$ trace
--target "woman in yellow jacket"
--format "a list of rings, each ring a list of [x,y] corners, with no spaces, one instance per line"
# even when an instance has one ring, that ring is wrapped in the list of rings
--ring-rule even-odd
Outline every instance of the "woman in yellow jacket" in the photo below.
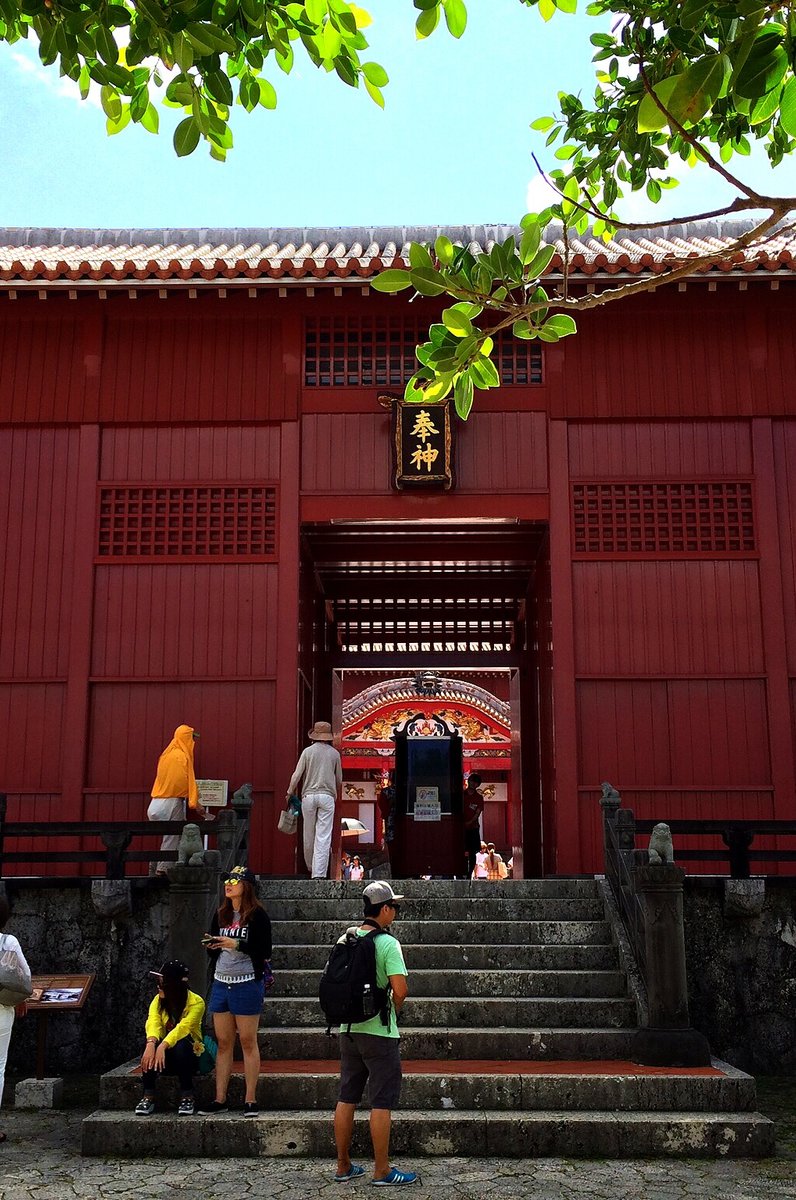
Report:
[[[150,1004],[146,1025],[146,1046],[141,1059],[143,1094],[135,1110],[135,1115],[148,1116],[155,1112],[155,1091],[158,1074],[176,1074],[179,1080],[180,1100],[178,1111],[179,1115],[194,1115],[193,1081],[204,1046],[201,1028],[205,1005],[201,997],[188,990],[188,968],[179,960],[169,960],[156,972],[151,972],[157,981],[158,992]]]

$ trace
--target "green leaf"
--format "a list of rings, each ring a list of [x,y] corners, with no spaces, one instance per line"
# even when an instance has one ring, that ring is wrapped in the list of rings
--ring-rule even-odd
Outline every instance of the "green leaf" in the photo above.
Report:
[[[440,11],[439,5],[435,3],[435,6],[420,13],[416,22],[416,36],[419,41],[431,35],[439,23]]]
[[[555,0],[539,0],[539,4],[538,6],[539,12],[545,22],[547,22],[554,16],[556,9],[556,5]]]
[[[667,117],[649,93],[645,93],[638,106],[637,121],[637,129],[639,133],[654,132],[664,129],[668,123]],[[653,91],[664,107],[668,110],[671,95],[681,78],[679,74],[665,79],[653,86]]]
[[[553,245],[544,245],[538,252],[527,266],[525,272],[527,278],[536,278],[542,276],[556,253],[556,247]]]
[[[362,71],[365,79],[378,88],[384,87],[389,81],[389,76],[382,66],[374,62],[367,62],[362,64]]]
[[[473,327],[471,322],[468,317],[454,307],[444,310],[442,314],[442,321],[448,330],[458,338],[462,338],[472,335],[473,331]]]
[[[379,107],[384,108],[384,99],[380,88],[373,84],[367,77],[364,81],[366,90],[372,99]]]
[[[259,85],[259,104],[266,109],[272,110],[277,107],[277,94],[272,84],[266,79],[261,77],[256,81]]]
[[[108,120],[112,122],[118,122],[121,117],[122,111],[122,102],[116,91],[109,86],[106,85],[101,88],[100,97],[102,107]]]
[[[738,96],[755,101],[782,81],[788,68],[788,55],[782,43],[784,37],[778,32],[763,32],[756,40],[735,82],[735,92]]]
[[[433,269],[425,268],[415,269],[413,268],[410,273],[411,282],[417,292],[425,296],[436,296],[445,292],[446,288],[438,272]]]
[[[388,269],[371,281],[372,288],[377,291],[387,293],[394,293],[405,289],[411,286],[410,272],[402,269]]]
[[[500,379],[497,369],[494,364],[489,358],[479,358],[469,367],[469,373],[475,386],[483,390],[493,387],[500,387]]]
[[[526,340],[530,340],[536,337],[536,331],[531,326],[527,319],[522,318],[513,323],[512,330],[513,335],[519,339]]]
[[[113,35],[109,29],[103,25],[99,25],[95,31],[97,50],[104,62],[111,66],[115,65],[118,61],[118,47]]]
[[[577,329],[575,321],[569,314],[558,313],[548,318],[541,330],[540,335],[543,330],[555,332],[558,338],[562,338],[576,333]]]
[[[319,24],[327,12],[327,4],[326,0],[305,0],[304,6],[308,19],[314,24]]]
[[[539,118],[530,124],[530,129],[545,132],[555,124],[555,118],[548,116]]]
[[[472,408],[474,395],[473,383],[468,371],[456,378],[454,386],[454,403],[457,414],[461,419],[466,421]]]
[[[541,239],[541,230],[538,224],[532,224],[525,229],[521,238],[519,250],[520,260],[523,266],[527,266],[534,258],[538,250]]]
[[[712,107],[721,91],[725,76],[730,70],[729,60],[725,54],[711,54],[699,60],[691,66],[680,77],[669,98],[668,107],[674,119],[684,126],[694,124],[701,120]]]
[[[440,235],[435,242],[435,254],[440,264],[444,266],[452,266],[454,258],[454,246],[450,239],[444,235]]]
[[[410,266],[415,269],[432,268],[433,265],[430,253],[425,246],[419,243],[411,243],[409,249],[409,258]]]
[[[194,117],[189,117],[179,123],[173,135],[173,144],[178,157],[189,156],[196,148],[200,139],[200,129]]]
[[[444,6],[446,23],[449,31],[452,36],[456,38],[460,38],[465,30],[467,22],[467,14],[465,5],[463,0],[442,0]]]
[[[156,135],[159,131],[159,115],[157,110],[151,101],[140,122],[143,128],[149,132]]]
[[[106,120],[106,130],[109,135],[112,136],[120,132],[129,124],[131,117],[129,105],[124,105],[118,120],[114,121],[110,119]]]
[[[780,105],[780,121],[784,130],[792,137],[796,138],[796,78],[791,78],[783,90]]]

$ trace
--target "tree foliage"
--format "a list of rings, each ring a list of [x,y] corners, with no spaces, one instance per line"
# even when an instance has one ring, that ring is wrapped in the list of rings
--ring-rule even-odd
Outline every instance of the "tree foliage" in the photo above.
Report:
[[[541,213],[524,216],[519,241],[513,237],[476,256],[440,237],[433,249],[411,246],[409,268],[386,271],[373,283],[378,290],[391,293],[408,287],[425,296],[446,295],[453,300],[417,351],[420,368],[406,386],[406,399],[429,403],[453,393],[458,415],[468,417],[476,390],[499,386],[499,375],[491,358],[496,332],[510,329],[515,337],[554,342],[577,331],[573,313],[602,305],[685,275],[752,246],[796,209],[796,197],[762,195],[727,165],[737,156],[748,156],[755,142],[763,146],[773,167],[796,150],[796,4],[746,0],[593,0],[587,11],[606,27],[592,35],[597,88],[588,100],[561,91],[558,96],[559,113],[535,119],[531,127],[543,135],[557,165],[545,173],[536,154],[533,159],[551,187],[551,204]],[[727,246],[674,265],[664,273],[590,295],[571,295],[569,285],[569,240],[572,234],[610,238],[617,227],[632,229],[746,212],[755,213],[755,220]],[[710,212],[669,215],[662,221],[635,225],[621,220],[621,199],[642,189],[654,204],[677,184],[676,165],[701,166],[718,174],[736,193],[731,203]],[[575,10],[576,0],[519,0],[546,19]],[[563,246],[561,275],[553,282],[546,278],[556,251],[549,243],[553,231]]]
[[[406,398],[430,403],[453,392],[460,417],[469,415],[475,390],[500,386],[492,356],[495,333],[508,328],[518,338],[554,342],[576,331],[573,314],[687,274],[750,246],[796,209],[796,197],[762,195],[742,179],[733,162],[759,145],[776,168],[796,147],[796,2],[787,0],[592,0],[587,9],[598,29],[592,36],[597,85],[591,98],[559,92],[557,113],[537,118],[532,125],[546,145],[533,159],[550,186],[551,203],[543,212],[524,216],[520,235],[477,255],[441,236],[433,247],[412,245],[409,268],[388,270],[373,285],[384,293],[408,289],[425,296],[448,296],[452,301],[416,353],[421,367],[406,387]],[[369,14],[346,0],[9,0],[0,0],[0,41],[37,38],[41,60],[75,81],[84,97],[98,84],[110,134],[132,122],[158,133],[157,99],[185,112],[173,135],[177,155],[191,154],[204,139],[214,158],[224,159],[232,144],[230,113],[234,104],[251,111],[276,106],[275,72],[290,73],[297,52],[350,87],[361,87],[382,107],[387,71],[365,57]],[[640,190],[655,204],[677,184],[677,165],[702,166],[720,176],[736,192],[732,202],[712,212],[669,215],[660,224],[748,212],[756,214],[755,222],[729,246],[673,266],[667,273],[586,296],[569,294],[569,236],[587,232],[609,239],[616,227],[635,228],[621,219],[621,199]],[[467,20],[466,0],[413,0],[417,38],[425,38],[444,25],[455,38],[464,34]],[[546,21],[575,11],[578,0],[517,0]],[[550,283],[552,229],[563,243],[563,270]],[[550,154],[554,165],[545,171],[539,159]]]

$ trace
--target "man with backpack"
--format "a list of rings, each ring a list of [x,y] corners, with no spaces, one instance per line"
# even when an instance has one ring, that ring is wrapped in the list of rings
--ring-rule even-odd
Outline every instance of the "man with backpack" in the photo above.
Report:
[[[374,1156],[373,1184],[377,1187],[420,1183],[418,1174],[389,1166],[391,1112],[399,1102],[402,1078],[397,1019],[408,993],[407,971],[400,942],[387,930],[398,915],[403,895],[395,895],[389,882],[375,881],[363,889],[364,917],[360,926],[348,929],[333,949],[318,992],[329,1023],[340,1023],[341,1074],[338,1101],[335,1112],[335,1137],[338,1157],[336,1182],[346,1182],[364,1176],[365,1168],[351,1162],[350,1151],[355,1112],[368,1082],[371,1106],[370,1130]]]

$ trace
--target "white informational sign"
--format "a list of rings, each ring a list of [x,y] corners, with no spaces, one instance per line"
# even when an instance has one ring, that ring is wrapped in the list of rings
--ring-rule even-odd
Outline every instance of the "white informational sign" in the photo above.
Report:
[[[441,805],[439,797],[439,787],[416,787],[414,814],[414,821],[441,821]]]
[[[196,779],[199,797],[199,804],[204,807],[223,807],[227,806],[228,788],[228,780],[223,780]]]

